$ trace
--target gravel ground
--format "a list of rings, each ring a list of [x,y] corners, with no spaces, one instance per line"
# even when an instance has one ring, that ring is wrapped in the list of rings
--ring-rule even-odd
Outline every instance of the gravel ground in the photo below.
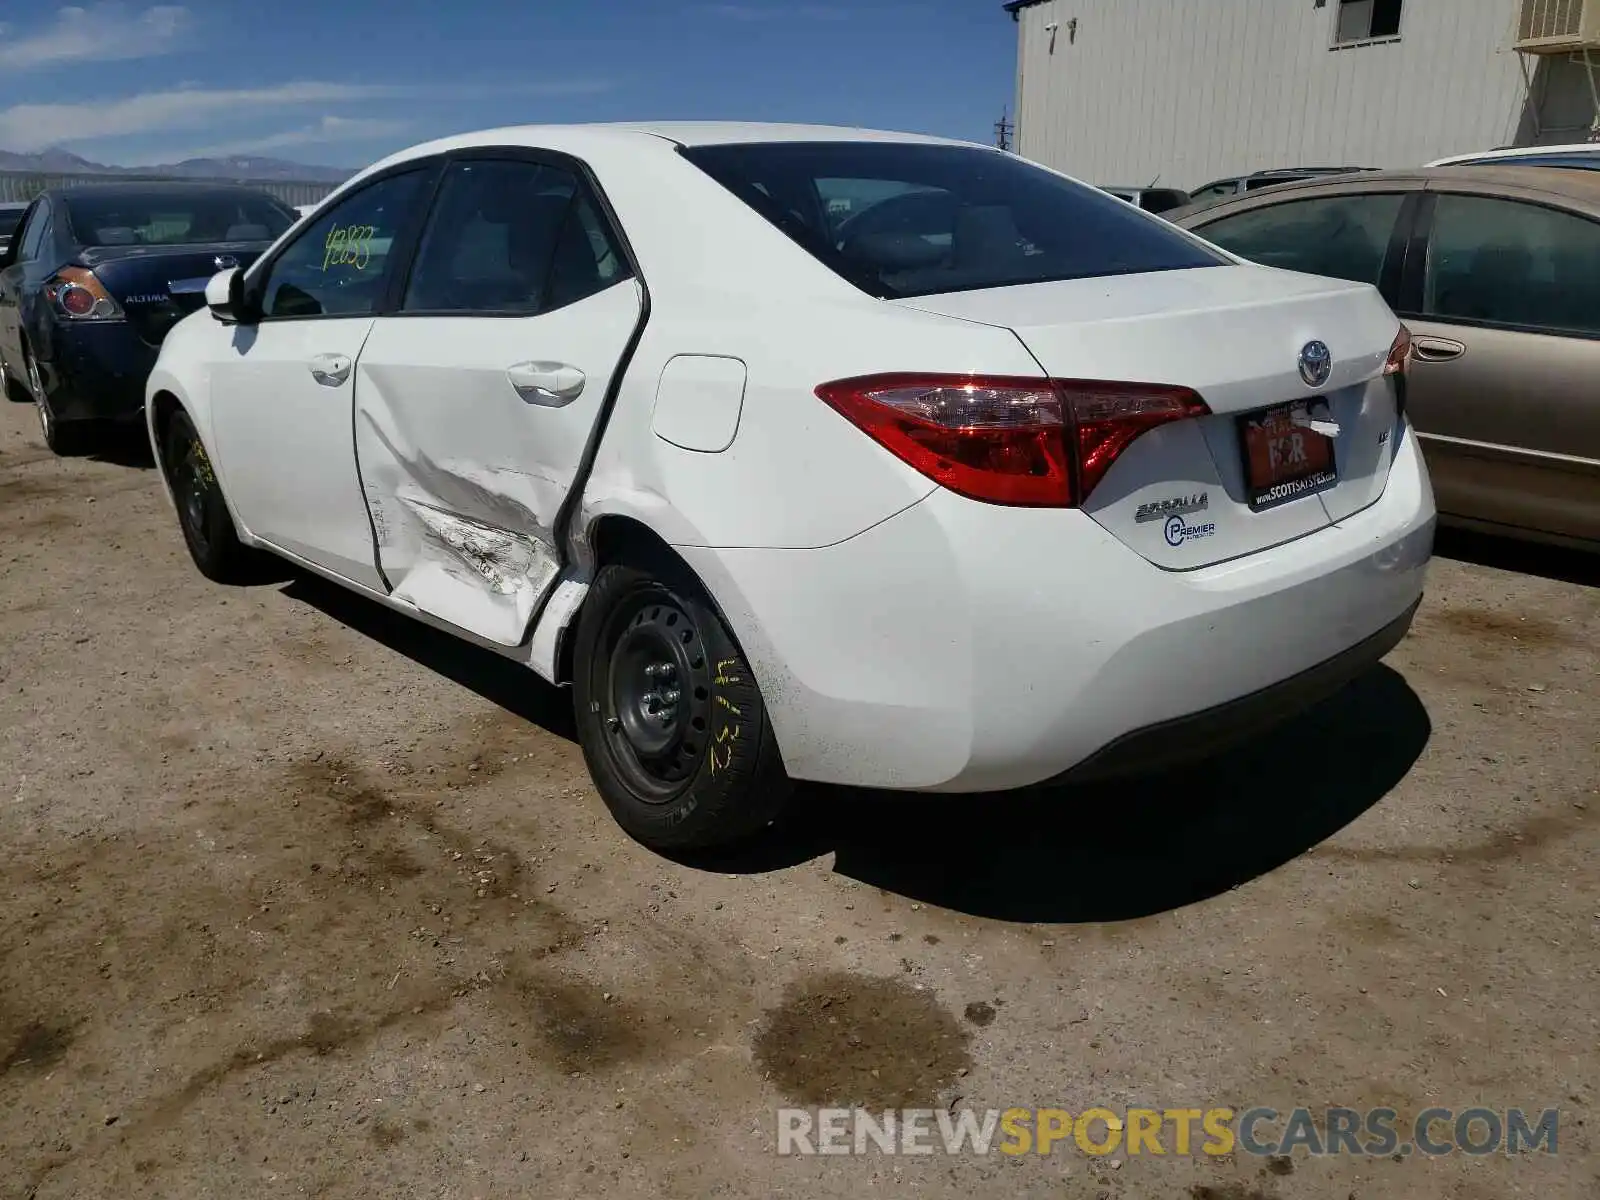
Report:
[[[219,589],[192,570],[155,477],[134,450],[59,462],[41,448],[29,408],[5,403],[0,418],[0,1197],[377,1197],[898,1195],[1266,1200],[1600,1195],[1593,1110],[1600,1078],[1600,662],[1600,571],[1592,560],[1456,539],[1444,541],[1416,629],[1385,665],[1275,739],[1170,779],[1036,796],[908,799],[806,789],[791,827],[726,861],[668,862],[624,838],[588,784],[564,697],[524,671],[311,580]],[[1431,1159],[1141,1155],[778,1157],[777,1108],[859,1102],[880,1106],[1293,1106],[1562,1108],[1558,1154]]]

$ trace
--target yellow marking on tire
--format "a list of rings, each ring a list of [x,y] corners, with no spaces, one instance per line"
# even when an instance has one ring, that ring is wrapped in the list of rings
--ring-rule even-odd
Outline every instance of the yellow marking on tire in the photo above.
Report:
[[[737,716],[742,716],[742,711],[723,696],[719,694],[716,698],[717,702]]]

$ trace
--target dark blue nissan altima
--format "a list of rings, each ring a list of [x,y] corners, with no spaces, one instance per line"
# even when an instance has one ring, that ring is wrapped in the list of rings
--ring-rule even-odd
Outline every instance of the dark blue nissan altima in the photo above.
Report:
[[[204,285],[219,269],[248,265],[298,219],[295,211],[263,191],[238,185],[171,183],[112,183],[48,190],[33,201],[0,259],[0,385],[37,406],[45,439],[56,453],[72,453],[96,422],[137,417],[142,407],[145,381],[167,331],[190,312],[204,306]]]

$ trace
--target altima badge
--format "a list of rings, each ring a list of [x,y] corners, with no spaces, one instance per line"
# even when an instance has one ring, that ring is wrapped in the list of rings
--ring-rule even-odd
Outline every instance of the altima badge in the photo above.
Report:
[[[1135,519],[1137,523],[1146,523],[1158,521],[1174,515],[1185,515],[1206,510],[1208,506],[1208,493],[1202,492],[1197,494],[1141,504],[1136,510]]]

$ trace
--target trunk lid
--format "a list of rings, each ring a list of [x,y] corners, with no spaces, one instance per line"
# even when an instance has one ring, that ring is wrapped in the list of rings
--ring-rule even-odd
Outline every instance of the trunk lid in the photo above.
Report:
[[[1047,283],[898,300],[898,305],[1012,329],[1047,373],[1056,378],[1124,381],[1190,387],[1204,399],[1213,415],[1163,425],[1141,435],[1124,451],[1089,497],[1082,510],[1143,557],[1167,569],[1190,569],[1257,551],[1309,534],[1370,505],[1381,495],[1391,461],[1395,410],[1392,384],[1381,372],[1400,324],[1373,287],[1255,266],[1226,266]],[[1308,487],[1303,481],[1252,504],[1241,423],[1252,417],[1260,428],[1254,442],[1257,459],[1304,470],[1326,446],[1337,481]],[[1325,343],[1331,360],[1326,381],[1313,387],[1300,374],[1300,354],[1312,342]],[[1289,402],[1304,402],[1306,408],[1261,426],[1262,415]],[[1317,434],[1338,427],[1328,447]]]
[[[80,250],[76,262],[93,270],[105,288],[122,307],[130,324],[147,344],[158,346],[177,321],[204,305],[204,284],[221,270],[231,266],[248,267],[270,246],[268,242],[252,241],[180,246],[130,246],[90,247]]]

